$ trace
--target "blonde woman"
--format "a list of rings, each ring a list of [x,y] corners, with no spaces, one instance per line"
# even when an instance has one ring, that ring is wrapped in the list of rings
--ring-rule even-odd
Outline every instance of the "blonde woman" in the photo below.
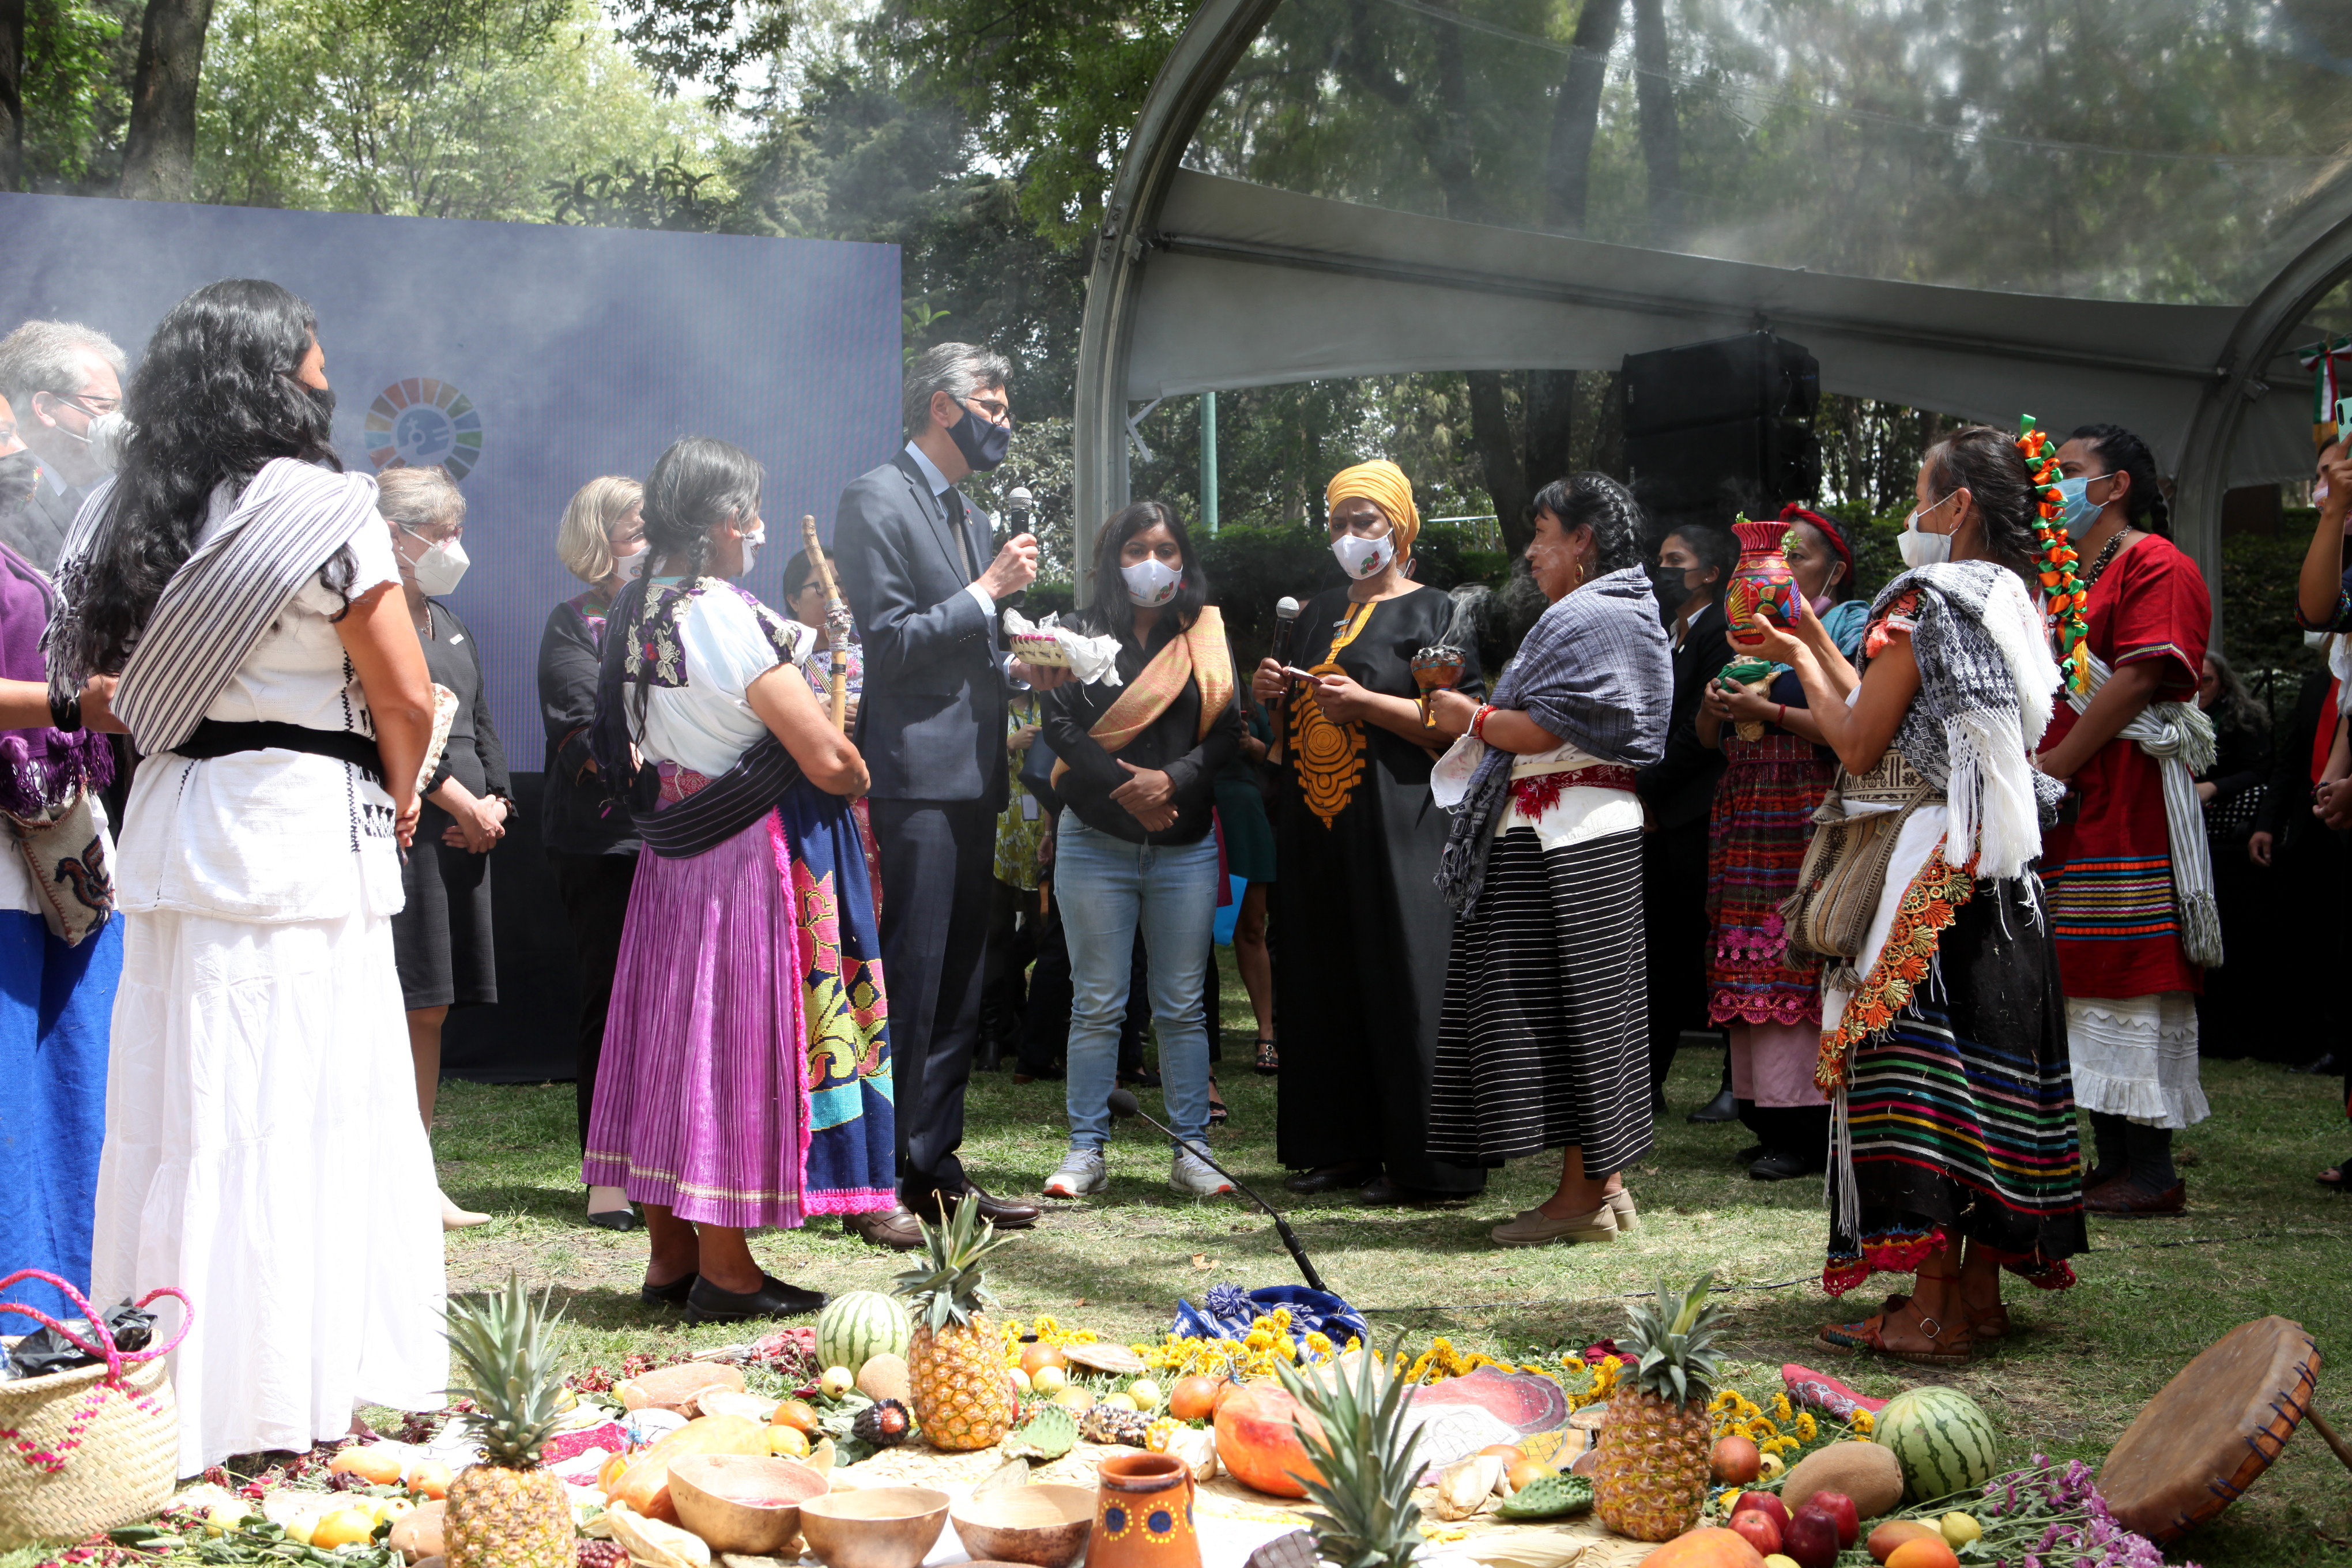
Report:
[[[560,523],[557,552],[566,568],[589,586],[586,591],[554,606],[542,637],[537,676],[546,734],[542,834],[574,941],[582,986],[576,1064],[577,1121],[584,1153],[614,976],[640,843],[625,812],[608,811],[588,744],[605,622],[614,597],[643,564],[642,488],[635,479],[606,475],[590,480],[571,498]],[[586,1208],[591,1223],[611,1229],[632,1230],[639,1220],[619,1185],[590,1185]]]

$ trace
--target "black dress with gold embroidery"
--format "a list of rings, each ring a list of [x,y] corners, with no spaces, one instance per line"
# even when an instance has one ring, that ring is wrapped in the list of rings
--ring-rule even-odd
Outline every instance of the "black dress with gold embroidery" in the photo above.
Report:
[[[1285,732],[1286,757],[1276,821],[1279,879],[1272,889],[1276,1019],[1281,1058],[1277,1154],[1286,1165],[1301,1169],[1374,1162],[1400,1186],[1465,1194],[1483,1188],[1485,1171],[1432,1160],[1424,1150],[1432,1075],[1453,920],[1433,882],[1451,819],[1430,797],[1429,774],[1443,744],[1432,751],[1375,724],[1336,725],[1320,713],[1306,687],[1293,687]],[[1373,692],[1410,698],[1417,692],[1409,667],[1412,654],[1443,639],[1453,616],[1447,594],[1427,586],[1368,606],[1350,602],[1343,587],[1318,595],[1301,614],[1295,665],[1324,674],[1335,668]],[[1475,696],[1485,689],[1473,646],[1459,689]]]

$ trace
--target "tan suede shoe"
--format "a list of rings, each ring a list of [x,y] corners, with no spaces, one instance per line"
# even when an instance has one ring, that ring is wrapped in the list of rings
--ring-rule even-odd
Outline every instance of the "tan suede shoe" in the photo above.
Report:
[[[1513,1247],[1540,1246],[1554,1243],[1614,1242],[1620,1231],[1613,1209],[1606,1204],[1590,1213],[1557,1219],[1544,1214],[1539,1207],[1525,1211],[1490,1231],[1490,1238],[1498,1245]]]

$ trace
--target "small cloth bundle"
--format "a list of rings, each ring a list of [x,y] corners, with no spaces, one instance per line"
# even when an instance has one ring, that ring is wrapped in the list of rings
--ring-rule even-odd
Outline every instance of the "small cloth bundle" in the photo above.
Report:
[[[1103,682],[1116,686],[1121,683],[1116,668],[1118,641],[1113,637],[1086,637],[1059,625],[1058,613],[1049,613],[1042,622],[1032,623],[1016,611],[1008,609],[1003,615],[1003,626],[1015,657],[1033,665],[1069,668],[1079,681],[1090,684]]]
[[[1334,1294],[1300,1286],[1284,1286],[1248,1290],[1233,1284],[1210,1286],[1201,1308],[1180,1299],[1173,1331],[1181,1336],[1208,1340],[1244,1340],[1256,1318],[1272,1316],[1278,1308],[1289,1309],[1291,1339],[1303,1344],[1307,1333],[1322,1332],[1336,1348],[1344,1349],[1351,1339],[1369,1342],[1370,1334],[1363,1319],[1351,1305]]]

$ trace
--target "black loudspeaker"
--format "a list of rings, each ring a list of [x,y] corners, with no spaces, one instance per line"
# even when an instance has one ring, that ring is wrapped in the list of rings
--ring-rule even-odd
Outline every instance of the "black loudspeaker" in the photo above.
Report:
[[[1626,458],[1632,488],[1645,509],[1662,524],[1688,520],[1724,523],[1742,505],[1768,517],[1788,501],[1811,501],[1820,489],[1820,449],[1810,425],[1819,403],[1819,364],[1803,347],[1761,331],[1624,358],[1621,381]]]

